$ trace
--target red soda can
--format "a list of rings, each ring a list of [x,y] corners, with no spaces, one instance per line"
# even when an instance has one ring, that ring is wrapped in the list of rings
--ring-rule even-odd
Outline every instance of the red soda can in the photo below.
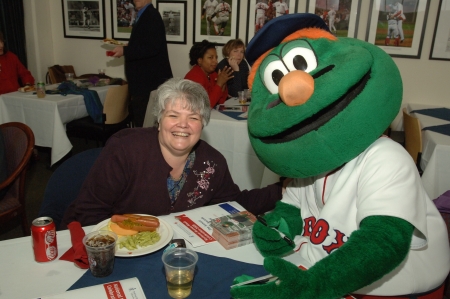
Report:
[[[48,262],[54,260],[58,255],[56,233],[55,225],[51,217],[39,217],[32,222],[31,231],[33,246],[34,255],[37,262]]]

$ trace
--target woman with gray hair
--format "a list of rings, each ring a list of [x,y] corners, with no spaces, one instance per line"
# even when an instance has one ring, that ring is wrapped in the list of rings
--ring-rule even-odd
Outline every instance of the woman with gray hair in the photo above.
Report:
[[[207,93],[201,85],[190,80],[170,79],[161,85],[157,91],[157,106],[154,112],[158,120],[158,127],[125,129],[120,131],[111,137],[88,175],[77,198],[66,211],[60,228],[64,230],[71,221],[78,221],[83,225],[95,224],[116,214],[137,213],[157,216],[229,201],[236,201],[256,215],[273,209],[275,204],[282,196],[282,185],[278,183],[259,189],[241,191],[232,179],[225,158],[218,151],[200,139],[203,127],[208,124],[210,116],[209,99]]]

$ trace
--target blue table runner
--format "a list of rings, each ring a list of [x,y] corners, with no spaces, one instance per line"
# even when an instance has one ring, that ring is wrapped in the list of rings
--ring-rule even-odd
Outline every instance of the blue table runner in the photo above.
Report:
[[[445,120],[450,121],[450,109],[446,108],[432,108],[428,109],[420,109],[411,111],[411,113],[417,113],[433,117]]]
[[[423,128],[422,130],[428,130],[432,131],[449,136],[450,136],[450,124],[447,124],[443,125],[431,126]]]
[[[219,112],[232,118],[238,120],[246,120],[247,118],[240,117],[238,116],[242,114],[245,112],[239,111],[238,112],[232,111],[219,111]]]
[[[116,257],[113,273],[109,277],[99,278],[94,277],[89,270],[76,282],[68,290],[72,290],[110,282],[134,277],[138,278],[145,294],[148,299],[153,298],[163,299],[166,298],[171,298],[168,294],[166,284],[164,268],[161,258],[164,250],[162,249],[154,253],[142,256],[129,258],[124,258]],[[199,298],[230,299],[230,287],[234,278],[243,274],[251,275],[257,277],[269,274],[261,265],[257,265],[240,262],[231,259],[212,256],[206,254],[198,253],[199,258],[196,268],[192,291],[191,295],[187,298]]]

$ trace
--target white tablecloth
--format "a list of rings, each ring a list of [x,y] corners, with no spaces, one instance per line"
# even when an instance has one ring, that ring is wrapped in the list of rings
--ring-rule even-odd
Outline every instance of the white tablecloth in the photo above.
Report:
[[[76,267],[73,263],[59,260],[60,259],[45,263],[38,263],[34,261],[31,237],[23,237],[4,241],[0,241],[0,263],[2,271],[0,271],[0,299],[29,299],[41,296],[53,294],[63,293],[83,275],[87,270]],[[214,242],[207,245],[194,248],[195,251],[211,255],[230,258],[239,261],[261,265],[263,262],[263,258],[257,251],[254,244],[247,245],[230,250],[225,250],[218,242]],[[68,230],[57,232],[58,252],[58,258],[66,252],[71,246],[70,234]],[[94,226],[84,227],[85,232],[90,232]],[[169,215],[159,217],[169,222],[168,217],[174,217]],[[179,238],[175,230],[174,238]],[[187,247],[191,247],[187,241]]]
[[[45,98],[39,98],[31,93],[12,92],[0,96],[0,123],[13,122],[21,122],[27,124],[32,130],[35,136],[35,144],[39,146],[51,148],[51,166],[65,156],[71,150],[72,145],[66,134],[65,128],[65,124],[75,119],[79,119],[88,115],[82,95],[74,95],[70,94],[66,96],[58,95],[51,95],[47,94]],[[100,99],[103,104],[107,90],[112,86],[104,86],[102,87],[93,87],[92,89],[97,91]]]
[[[421,167],[423,171],[422,180],[425,190],[431,199],[435,199],[446,191],[450,189],[450,136],[428,130],[424,130],[422,133],[422,148]],[[432,126],[447,124],[449,124],[450,122],[448,121],[417,113],[412,113],[412,115],[418,118],[422,128]],[[442,108],[442,106],[439,107],[421,104],[408,104],[406,108],[408,112],[421,109]]]
[[[207,142],[221,153],[226,159],[231,174],[234,181],[241,189],[251,189],[264,187],[279,180],[279,176],[268,169],[260,162],[250,143],[247,128],[247,121],[234,119],[216,110],[212,110],[210,123],[203,129],[201,139]],[[236,104],[237,100],[228,100],[227,104]]]

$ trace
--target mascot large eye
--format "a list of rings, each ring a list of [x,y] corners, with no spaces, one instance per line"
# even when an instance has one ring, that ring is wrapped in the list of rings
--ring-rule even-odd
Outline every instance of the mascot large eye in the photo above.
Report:
[[[310,49],[305,48],[301,47],[290,49],[287,53],[283,55],[283,61],[288,69],[291,71],[296,70],[301,70],[309,73],[317,67],[317,60],[314,52]]]
[[[288,71],[282,61],[278,60],[276,60],[267,64],[267,65],[264,70],[263,76],[263,80],[264,84],[269,91],[273,94],[278,93],[278,85],[283,76],[288,73]]]

